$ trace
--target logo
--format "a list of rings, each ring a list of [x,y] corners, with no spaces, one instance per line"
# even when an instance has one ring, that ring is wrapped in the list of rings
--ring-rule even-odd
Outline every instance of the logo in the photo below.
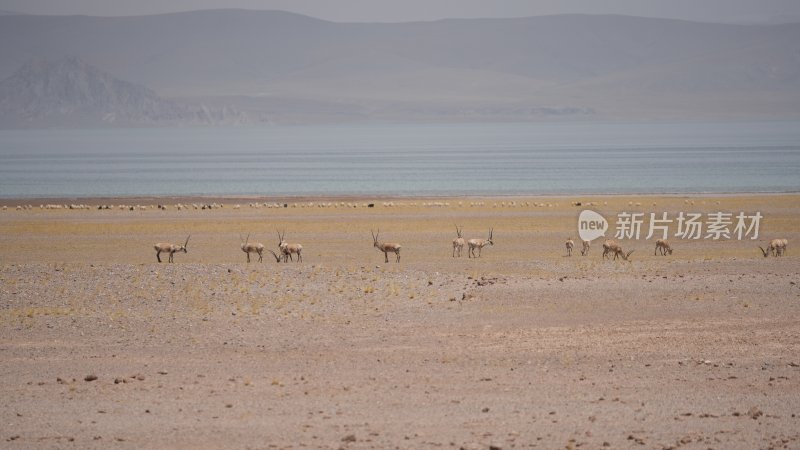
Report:
[[[642,236],[648,240],[652,238],[666,239],[671,236],[681,239],[733,239],[742,240],[748,238],[752,240],[758,239],[760,223],[763,216],[760,212],[750,213],[742,211],[738,213],[717,211],[708,213],[694,212],[678,212],[674,218],[668,213],[621,212],[616,215],[614,238],[639,240]],[[610,223],[600,214],[591,210],[583,210],[578,217],[578,230],[580,238],[586,242],[606,235]]]
[[[591,241],[599,237],[605,236],[605,234],[609,227],[608,221],[603,216],[596,212],[591,210],[585,210],[580,213],[578,220],[578,232],[581,239],[585,241]]]

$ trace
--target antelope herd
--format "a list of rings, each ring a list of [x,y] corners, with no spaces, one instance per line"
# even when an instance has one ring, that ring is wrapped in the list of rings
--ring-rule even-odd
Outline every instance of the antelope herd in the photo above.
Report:
[[[461,257],[463,248],[468,245],[468,258],[480,258],[483,247],[494,245],[493,238],[493,228],[490,229],[487,239],[477,238],[465,240],[462,235],[463,227],[455,225],[457,237],[452,241],[452,257]],[[265,249],[271,253],[278,263],[282,262],[295,261],[294,256],[297,256],[296,262],[303,262],[302,254],[303,246],[297,243],[290,244],[285,241],[285,232],[278,231],[277,253],[270,249]],[[602,255],[603,259],[630,261],[630,256],[636,250],[625,251],[619,242],[613,239],[606,239],[602,245],[603,250]],[[400,263],[401,244],[396,242],[379,242],[379,229],[377,233],[371,231],[373,242],[373,247],[384,253],[384,262],[389,263],[388,253],[395,253],[395,262]],[[154,245],[158,263],[162,262],[160,253],[169,253],[168,263],[174,263],[174,253],[186,252],[190,236],[186,238],[184,244],[158,243]],[[249,242],[250,234],[244,239],[239,235],[241,249],[246,255],[246,262],[251,263],[251,254],[258,254],[258,262],[263,262],[263,254],[265,247],[262,243],[254,242]],[[771,240],[766,248],[759,246],[763,257],[773,256],[778,257],[786,255],[789,240],[781,238]],[[654,256],[667,256],[673,254],[673,249],[668,240],[659,238],[655,243]],[[587,256],[591,247],[591,241],[581,240],[581,256]],[[565,243],[567,256],[572,256],[575,244],[572,238],[568,238]]]

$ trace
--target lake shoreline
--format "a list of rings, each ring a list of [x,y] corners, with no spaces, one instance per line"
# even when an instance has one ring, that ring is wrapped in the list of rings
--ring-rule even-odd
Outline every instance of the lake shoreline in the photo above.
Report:
[[[109,205],[147,205],[152,206],[161,205],[172,206],[176,204],[190,205],[194,203],[200,204],[245,205],[252,203],[264,204],[305,203],[354,202],[359,204],[372,202],[479,201],[519,201],[523,200],[536,201],[562,201],[566,199],[577,201],[594,201],[604,197],[618,199],[699,198],[705,199],[747,197],[776,197],[800,195],[799,190],[782,192],[739,192],[633,193],[542,194],[476,195],[355,195],[251,195],[174,195],[152,196],[95,196],[79,197],[69,196],[0,198],[0,207],[5,206],[12,207],[30,205],[37,208],[41,205],[74,205],[79,204],[92,206]]]

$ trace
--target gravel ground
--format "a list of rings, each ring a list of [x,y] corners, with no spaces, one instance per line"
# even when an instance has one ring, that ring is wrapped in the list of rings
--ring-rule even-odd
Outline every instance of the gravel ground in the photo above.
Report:
[[[329,230],[326,218],[300,213],[270,219],[292,225],[308,251],[303,264],[245,263],[242,253],[216,256],[230,236],[215,237],[214,230],[234,228],[234,235],[257,218],[222,212],[200,224],[196,216],[158,215],[110,220],[99,212],[49,212],[34,216],[8,211],[0,215],[5,240],[0,255],[0,442],[2,448],[595,448],[800,448],[800,261],[791,250],[782,259],[755,255],[752,244],[702,244],[669,257],[654,257],[642,246],[633,262],[603,261],[599,255],[563,257],[563,233],[556,230],[561,212],[529,236],[514,226],[531,218],[513,211],[498,219],[501,239],[478,260],[451,258],[448,244],[423,254],[426,242],[406,245],[402,264],[388,263],[367,242],[347,253],[347,245],[368,222],[358,213],[338,217],[347,231]],[[156,264],[151,250],[125,254],[119,242],[155,242],[151,224],[177,229],[195,227],[197,241],[188,254],[176,254],[176,264]],[[385,233],[412,228],[431,241],[454,220],[449,211],[440,222],[425,219],[443,212],[413,211],[381,218]],[[779,222],[792,243],[798,220],[789,197]],[[523,242],[541,248],[557,238],[559,248],[529,256]],[[106,230],[101,243],[81,239],[86,228]],[[455,217],[477,225],[487,213],[482,211]],[[56,243],[47,252],[30,246],[31,239]],[[63,235],[75,236],[79,244],[63,244]],[[326,235],[327,244],[313,242],[314,235]]]

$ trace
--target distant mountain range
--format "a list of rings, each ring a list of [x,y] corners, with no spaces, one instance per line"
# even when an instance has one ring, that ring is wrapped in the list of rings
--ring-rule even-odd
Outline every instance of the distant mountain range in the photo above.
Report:
[[[234,112],[229,120],[253,123],[299,123],[378,120],[421,121],[544,120],[554,118],[798,118],[800,109],[800,24],[764,25],[729,25],[621,16],[562,15],[516,19],[476,19],[392,24],[334,23],[290,13],[271,11],[216,10],[147,16],[117,17],[0,15],[0,79],[4,79],[0,105],[29,104],[28,116],[52,115],[31,111],[29,106],[47,101],[17,98],[26,76],[35,76],[36,60],[54,61],[73,56],[132,84],[104,83],[104,98],[119,107],[125,102],[134,109],[114,109],[115,120],[157,124],[187,115],[174,105],[205,105],[209,110]],[[66,111],[74,106],[64,98],[45,108]],[[3,106],[0,126],[9,126],[8,108]],[[144,105],[154,110],[145,114]],[[132,94],[117,93],[118,88]]]
[[[204,125],[245,122],[247,116],[230,109],[214,109],[187,105],[161,98],[154,92],[142,86],[118,79],[88,64],[76,57],[68,57],[55,61],[35,60],[21,67],[10,77],[0,82],[0,123],[15,127],[60,126],[96,126],[102,124],[114,126],[175,125]]]

